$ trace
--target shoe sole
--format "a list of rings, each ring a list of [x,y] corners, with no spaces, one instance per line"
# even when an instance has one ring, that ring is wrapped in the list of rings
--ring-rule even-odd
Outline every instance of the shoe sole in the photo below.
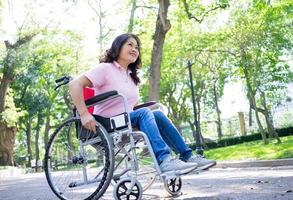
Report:
[[[216,165],[218,163],[214,162],[212,163],[198,167],[197,169],[202,170],[206,170]]]
[[[193,166],[195,167],[186,168],[188,169],[177,170],[173,170],[162,172],[161,176],[162,175],[163,176],[173,177],[172,176],[178,177],[177,176],[185,175],[195,170],[196,168],[197,170],[197,166]]]
[[[196,165],[195,167],[187,168],[189,169],[180,170],[176,170],[176,174],[180,175],[184,175],[188,174],[196,169],[198,169],[198,168]]]

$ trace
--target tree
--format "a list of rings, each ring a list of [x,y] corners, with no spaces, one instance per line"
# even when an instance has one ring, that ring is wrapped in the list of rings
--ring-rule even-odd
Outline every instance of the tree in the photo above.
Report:
[[[205,60],[206,60],[205,65],[208,67],[210,76],[209,77],[207,81],[210,86],[208,89],[207,95],[205,101],[205,105],[213,107],[212,108],[216,114],[216,120],[215,120],[217,127],[218,139],[221,139],[223,135],[222,127],[222,123],[221,112],[219,105],[220,98],[223,96],[224,88],[226,81],[226,80],[229,75],[227,66],[225,66],[226,56],[227,54],[216,52],[208,52],[208,53]]]
[[[57,100],[57,94],[54,90],[54,80],[65,74],[71,73],[76,70],[73,66],[77,66],[79,56],[75,57],[78,53],[80,48],[79,43],[80,37],[72,32],[55,30],[56,31],[44,31],[43,34],[36,38],[31,45],[32,47],[26,53],[28,57],[27,62],[22,63],[25,70],[17,76],[12,86],[15,91],[15,100],[17,107],[26,112],[19,121],[20,127],[23,127],[21,131],[25,132],[27,136],[26,140],[27,144],[29,162],[28,164],[30,167],[30,162],[34,157],[36,161],[36,170],[38,169],[37,164],[41,157],[39,148],[47,145],[50,129],[56,125],[53,124],[58,124],[68,116],[65,115],[72,115],[71,111],[72,109],[60,104],[60,100]],[[34,141],[35,152],[31,149],[32,141]],[[63,96],[67,98],[68,94],[64,91]],[[43,126],[45,126],[43,136],[41,131]]]
[[[234,50],[238,53],[237,64],[239,67],[239,74],[244,76],[247,89],[247,96],[251,106],[255,112],[256,118],[264,143],[267,144],[268,142],[264,129],[261,123],[259,113],[263,113],[270,136],[275,137],[280,142],[277,132],[274,129],[270,115],[269,107],[267,105],[267,94],[273,92],[285,89],[285,84],[289,81],[292,74],[287,63],[281,61],[281,57],[283,56],[292,49],[292,38],[289,32],[288,26],[283,25],[287,23],[287,15],[289,4],[285,2],[272,5],[269,5],[265,2],[259,1],[261,2],[254,2],[254,4],[246,10],[242,10],[238,11],[236,19],[236,25],[232,30],[232,35],[231,39],[234,46]],[[245,13],[245,15],[241,15],[241,13]],[[279,101],[282,98],[278,97]]]
[[[15,140],[16,130],[15,124],[8,124],[6,120],[3,117],[6,110],[6,100],[7,92],[11,83],[15,77],[18,69],[21,67],[20,63],[24,58],[22,54],[23,50],[26,49],[31,40],[35,37],[36,33],[28,33],[26,34],[21,34],[15,43],[11,44],[8,40],[4,41],[6,49],[6,54],[3,60],[2,76],[0,86],[0,115],[1,113],[0,120],[0,165],[14,165],[13,154],[13,148]]]
[[[170,4],[170,0],[159,0],[159,9],[157,17],[154,39],[152,54],[151,63],[150,76],[149,81],[149,85],[148,100],[160,100],[160,89],[161,71],[161,67],[162,55],[165,38],[167,33],[171,27],[171,23],[167,18],[168,12],[168,8]],[[208,14],[210,12],[216,10],[220,8],[225,8],[229,5],[227,0],[216,1],[212,4],[207,7],[200,5],[202,4],[196,3],[196,4],[183,0],[178,2],[180,5],[183,1],[184,8],[186,12],[189,19],[194,18],[197,22],[201,23]],[[191,10],[199,11],[195,13],[201,16],[200,20],[195,16],[191,14]],[[190,7],[192,4],[192,10]]]
[[[107,27],[106,24],[105,19],[107,15],[107,13],[106,9],[103,9],[102,0],[88,0],[88,4],[94,12],[97,17],[99,30],[98,40],[99,48],[99,53],[102,54],[104,50],[104,46],[105,40],[113,30],[111,27]]]
[[[157,16],[156,25],[155,30],[153,47],[151,61],[151,66],[149,89],[148,99],[149,101],[154,100],[159,100],[160,96],[159,95],[160,88],[161,70],[161,63],[164,43],[167,32],[170,30],[171,26],[170,22],[167,18],[168,10],[168,8],[170,4],[169,0],[159,0],[159,8]]]
[[[195,131],[192,119],[193,117],[190,111],[192,110],[190,87],[187,73],[187,60],[193,60],[197,64],[193,66],[194,78],[196,81],[195,88],[198,96],[197,103],[199,109],[197,113],[198,118],[200,119],[202,104],[207,94],[210,90],[210,84],[206,84],[207,79],[211,79],[211,75],[206,76],[209,70],[205,64],[199,62],[198,57],[203,57],[199,60],[204,60],[210,57],[203,54],[198,53],[213,45],[216,36],[211,37],[211,35],[203,36],[204,34],[199,31],[198,25],[189,20],[183,12],[177,11],[170,16],[177,19],[177,21],[173,23],[173,28],[168,33],[168,37],[166,40],[164,47],[164,56],[161,63],[162,69],[162,73],[160,81],[160,100],[168,109],[168,114],[179,130],[183,123],[189,121],[195,139]],[[216,54],[217,52],[216,51],[209,53],[212,60],[212,53]]]

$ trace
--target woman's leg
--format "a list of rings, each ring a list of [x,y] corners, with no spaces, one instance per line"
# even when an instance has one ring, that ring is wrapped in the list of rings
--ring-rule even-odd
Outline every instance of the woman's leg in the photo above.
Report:
[[[155,119],[153,112],[148,108],[142,108],[129,113],[131,114],[130,115],[131,123],[147,135],[149,139],[154,152],[156,156],[157,160],[159,164],[170,155],[170,150],[169,148],[161,136],[157,125]]]
[[[180,159],[184,161],[187,161],[192,155],[192,150],[187,146],[182,137],[177,129],[170,120],[162,111],[158,110],[154,111],[153,112],[154,116],[162,137],[169,146],[174,150],[176,154],[180,154]]]
[[[186,161],[190,163],[197,163],[199,169],[207,169],[215,165],[217,161],[206,159],[199,155],[192,155],[192,151],[186,144],[180,134],[176,128],[163,112],[159,111],[154,111],[154,115],[161,134],[163,138],[166,142],[175,152],[180,154],[180,159],[184,161]]]

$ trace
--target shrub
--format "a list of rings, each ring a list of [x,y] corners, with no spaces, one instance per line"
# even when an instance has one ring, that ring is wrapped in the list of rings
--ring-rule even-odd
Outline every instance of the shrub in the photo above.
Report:
[[[249,135],[241,136],[226,138],[222,139],[217,142],[210,142],[206,143],[208,149],[218,148],[219,147],[224,147],[239,144],[246,142],[256,141],[257,140],[261,140],[262,138],[260,133],[256,133]],[[284,128],[276,129],[279,135],[279,137],[290,136],[288,135],[293,135],[293,127],[286,127],[288,128]],[[195,143],[193,143],[189,145],[191,149],[193,149],[194,150],[196,148]],[[266,133],[267,135],[268,137],[268,133]]]

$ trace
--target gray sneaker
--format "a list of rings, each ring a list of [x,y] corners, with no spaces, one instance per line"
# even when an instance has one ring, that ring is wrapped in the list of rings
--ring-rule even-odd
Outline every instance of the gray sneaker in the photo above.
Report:
[[[189,163],[197,163],[198,165],[198,169],[203,170],[207,169],[215,165],[216,165],[216,161],[214,160],[206,159],[202,156],[197,154],[198,155],[194,155],[189,158],[186,162]]]
[[[186,174],[192,171],[197,168],[198,164],[193,162],[192,163],[188,163],[174,158],[169,157],[162,161],[161,165],[160,163],[160,168],[162,172],[173,171],[180,171],[180,174]]]

